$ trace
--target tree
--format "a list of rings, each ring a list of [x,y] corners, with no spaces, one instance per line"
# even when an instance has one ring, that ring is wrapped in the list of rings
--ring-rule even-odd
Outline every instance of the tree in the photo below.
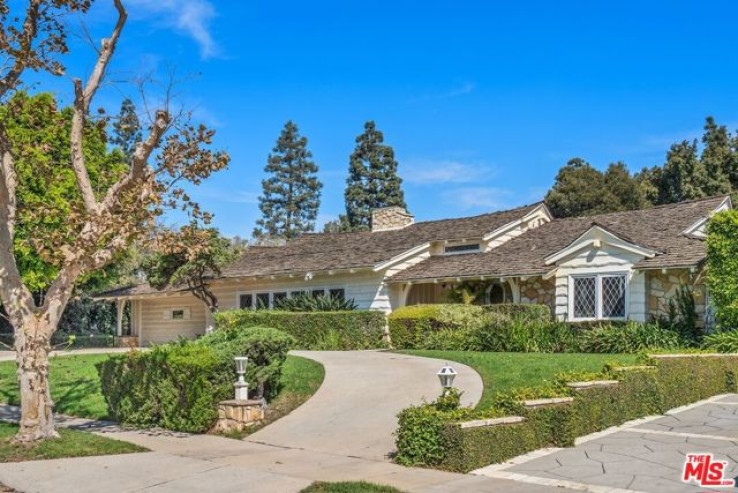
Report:
[[[184,210],[194,219],[206,223],[211,219],[180,187],[183,182],[199,183],[213,172],[224,168],[229,161],[228,154],[210,149],[214,132],[201,125],[197,126],[184,119],[176,120],[165,110],[156,111],[148,127],[147,135],[136,148],[124,171],[116,175],[110,187],[96,188],[91,163],[85,147],[89,137],[86,130],[91,123],[90,106],[104,78],[127,18],[122,0],[113,0],[117,15],[115,27],[101,45],[87,82],[73,77],[73,107],[69,135],[69,157],[52,159],[56,166],[67,165],[76,182],[76,192],[70,196],[67,209],[50,206],[31,210],[19,198],[18,160],[35,158],[28,143],[15,141],[9,126],[10,116],[0,119],[0,299],[14,328],[14,341],[20,390],[21,414],[16,442],[29,442],[58,436],[54,427],[48,370],[50,341],[77,282],[87,274],[106,266],[135,240],[145,238],[156,218],[169,208]],[[0,72],[0,100],[7,100],[15,93],[29,70],[58,76],[66,72],[60,56],[68,52],[63,14],[86,13],[90,5],[88,0],[29,0],[24,13],[14,12],[6,5],[0,12],[0,48],[6,57]],[[60,225],[51,231],[42,227],[31,228],[28,244],[57,270],[41,302],[37,301],[21,276],[15,250],[17,227],[23,218],[36,225],[43,223],[42,217],[61,217]],[[36,172],[43,175],[48,161],[35,159]]]
[[[700,160],[705,172],[705,182],[703,186],[703,193],[708,196],[730,193],[733,188],[729,177],[736,172],[734,168],[738,163],[738,158],[732,149],[733,139],[725,126],[718,126],[715,122],[713,117],[707,117],[702,139],[703,149]]]
[[[715,214],[708,224],[707,251],[707,272],[706,279],[710,294],[711,300],[716,309],[716,316],[719,327],[725,329],[738,329],[738,211],[730,210]]]
[[[130,159],[135,151],[136,147],[142,140],[142,134],[140,121],[137,114],[135,105],[131,99],[127,98],[123,100],[117,119],[113,123],[113,130],[114,134],[111,143],[119,148],[124,155]]]
[[[287,121],[263,170],[272,176],[262,181],[263,192],[259,199],[259,206],[263,216],[258,222],[253,234],[257,238],[266,237],[292,239],[305,232],[313,231],[318,213],[322,185],[317,177],[318,166],[311,160],[312,154],[307,148],[307,138],[300,135],[298,128],[292,121]]]
[[[371,227],[371,213],[373,209],[395,206],[406,208],[403,191],[401,187],[402,181],[398,174],[398,164],[394,156],[394,152],[391,146],[385,144],[382,132],[377,130],[374,121],[367,121],[364,126],[364,132],[356,138],[356,147],[350,158],[349,175],[345,192],[346,212],[345,221],[339,220],[339,224],[343,223],[348,230],[365,230]]]
[[[631,175],[623,161],[610,164],[604,174],[604,184],[606,191],[613,194],[617,200],[618,204],[613,206],[611,212],[642,209],[648,207],[650,203],[646,196],[646,192],[637,178]]]
[[[659,204],[666,204],[701,198],[707,196],[706,190],[707,180],[706,171],[698,157],[697,142],[684,140],[680,143],[673,144],[667,154],[667,159],[662,171],[659,189]]]
[[[221,236],[216,228],[200,228],[196,222],[175,230],[167,230],[157,237],[156,253],[144,260],[143,267],[151,286],[159,290],[172,286],[186,286],[188,291],[204,303],[211,313],[217,313],[219,309],[218,297],[210,288],[210,280],[220,275],[222,267],[234,261],[239,257],[240,249],[230,240]]]
[[[621,210],[621,203],[617,196],[607,188],[604,175],[581,158],[574,158],[558,171],[554,185],[545,197],[545,202],[555,217],[577,217]]]

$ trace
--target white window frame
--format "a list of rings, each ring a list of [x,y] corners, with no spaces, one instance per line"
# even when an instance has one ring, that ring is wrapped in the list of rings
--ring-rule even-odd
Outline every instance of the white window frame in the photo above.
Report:
[[[287,298],[292,298],[292,291],[304,293],[311,297],[313,291],[323,290],[323,295],[329,295],[331,289],[342,289],[344,292],[344,298],[347,299],[347,290],[346,285],[330,285],[326,286],[309,286],[293,287],[285,286],[281,288],[277,288],[258,290],[236,291],[235,308],[240,310],[240,299],[242,295],[252,295],[252,310],[256,309],[257,305],[257,294],[263,294],[268,293],[269,297],[269,305],[268,309],[273,309],[274,305],[274,293],[286,293]]]
[[[191,311],[189,307],[172,307],[165,310],[164,315],[164,319],[170,321],[175,321],[180,322],[186,320],[191,320]],[[182,318],[174,318],[174,312],[178,312],[180,310],[183,314]]]
[[[480,253],[483,251],[483,247],[480,241],[479,243],[456,243],[448,244],[443,246],[443,255],[458,255]],[[456,247],[470,246],[473,245],[477,247],[476,249],[472,249],[457,251],[449,251],[446,249]]]
[[[575,322],[596,321],[604,320],[617,321],[623,321],[628,320],[630,309],[630,272],[624,271],[616,271],[614,272],[594,272],[580,273],[569,275],[568,284],[568,319]],[[603,317],[603,310],[602,285],[602,279],[608,277],[625,277],[625,313],[623,317]],[[574,299],[575,295],[574,284],[574,279],[579,278],[590,278],[595,277],[595,317],[575,317],[574,310]]]

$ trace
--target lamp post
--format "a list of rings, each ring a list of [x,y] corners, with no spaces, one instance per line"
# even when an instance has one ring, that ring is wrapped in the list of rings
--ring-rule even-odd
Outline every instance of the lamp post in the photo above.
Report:
[[[457,375],[456,371],[446,363],[439,371],[437,375],[443,388],[444,394],[453,387],[454,380]]]
[[[248,386],[244,378],[248,357],[235,357],[236,369],[238,376],[238,381],[234,384],[235,390],[235,400],[248,400]]]

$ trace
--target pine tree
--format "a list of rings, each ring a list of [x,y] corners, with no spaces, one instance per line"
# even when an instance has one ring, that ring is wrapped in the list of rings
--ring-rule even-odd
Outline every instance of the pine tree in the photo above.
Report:
[[[371,210],[391,206],[406,207],[404,196],[401,186],[402,181],[398,174],[398,164],[394,156],[394,152],[391,146],[385,144],[382,132],[377,130],[374,121],[367,121],[364,126],[364,132],[356,138],[356,147],[350,158],[349,175],[345,192],[346,212],[345,220],[339,220],[341,230],[365,230],[371,227]]]
[[[126,157],[130,159],[135,151],[136,146],[142,139],[141,125],[137,115],[135,105],[131,99],[127,98],[123,100],[120,111],[117,118],[113,124],[113,137],[110,139],[112,144],[118,146]]]
[[[311,160],[312,154],[307,148],[307,138],[300,135],[298,128],[292,121],[287,121],[271,153],[268,157],[267,164],[264,169],[270,176],[262,182],[263,192],[259,199],[259,206],[263,216],[258,222],[253,234],[257,239],[265,237],[291,239],[304,232],[313,231],[319,208],[322,185],[317,176],[318,166]]]
[[[704,147],[701,157],[701,162],[705,171],[705,183],[702,191],[708,196],[729,193],[732,188],[730,176],[734,171],[735,157],[732,147],[733,139],[725,126],[718,126],[715,122],[713,117],[707,117],[702,142]]]
[[[673,144],[667,154],[666,162],[663,168],[659,190],[659,198],[658,203],[665,204],[700,198],[707,196],[706,190],[708,181],[705,167],[699,159],[697,151],[697,141],[690,142],[685,140],[680,143]]]

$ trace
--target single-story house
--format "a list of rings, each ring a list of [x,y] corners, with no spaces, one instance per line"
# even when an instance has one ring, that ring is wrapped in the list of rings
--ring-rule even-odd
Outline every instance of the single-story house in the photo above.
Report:
[[[392,207],[373,211],[371,231],[342,233],[307,234],[282,246],[250,247],[239,260],[226,267],[210,284],[223,309],[273,306],[275,300],[303,293],[322,294],[353,299],[360,308],[390,312],[400,306],[447,301],[448,290],[462,282],[486,283],[486,303],[514,302],[547,304],[557,319],[567,321],[616,320],[645,321],[665,314],[678,289],[687,285],[693,290],[701,324],[709,323],[709,295],[703,281],[703,268],[706,256],[705,225],[712,214],[733,207],[729,196],[720,196],[640,210],[556,220],[543,203],[471,217],[418,222],[402,208]],[[130,302],[131,333],[140,345],[170,341],[180,336],[193,337],[206,332],[213,324],[211,315],[202,302],[183,289],[173,288],[158,291],[143,283],[98,294],[98,298],[118,301],[119,312]]]

